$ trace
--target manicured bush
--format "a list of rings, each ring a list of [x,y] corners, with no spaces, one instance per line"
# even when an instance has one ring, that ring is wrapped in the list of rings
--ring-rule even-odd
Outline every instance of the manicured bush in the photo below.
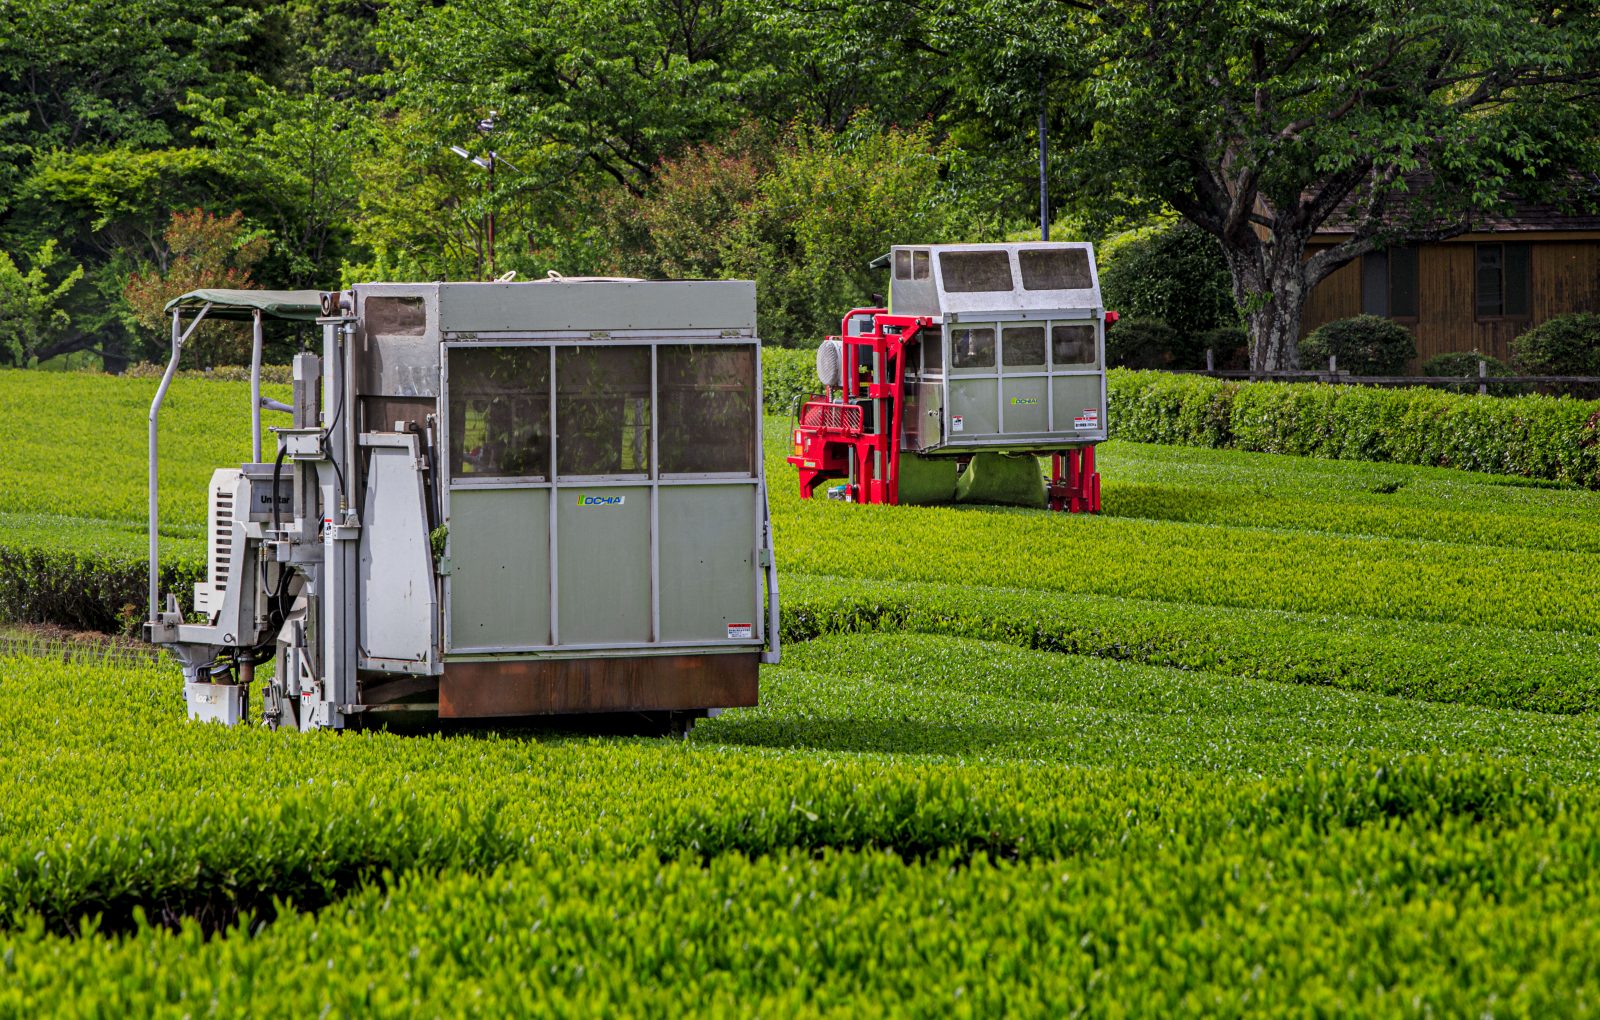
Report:
[[[1416,357],[1415,337],[1404,326],[1379,316],[1361,315],[1324,324],[1302,340],[1300,346],[1302,366],[1313,369],[1322,367],[1330,356],[1335,356],[1339,370],[1356,375],[1396,375],[1405,373],[1408,362]]]
[[[761,352],[762,365],[763,402],[767,414],[788,415],[792,413],[798,401],[803,401],[807,396],[822,389],[816,373],[816,351],[814,347],[794,349],[764,346]]]
[[[1578,313],[1554,317],[1518,336],[1512,342],[1513,361],[1526,375],[1577,375],[1600,376],[1600,314]]]
[[[1479,367],[1481,362],[1488,378],[1493,378],[1517,374],[1508,364],[1490,356],[1472,352],[1450,352],[1436,355],[1426,360],[1420,367],[1420,374],[1429,377],[1465,377],[1469,380],[1479,379]],[[1526,390],[1518,384],[1490,382],[1487,388],[1489,393],[1499,396],[1515,395]],[[1473,393],[1478,392],[1478,383],[1470,381],[1444,388],[1452,392]]]
[[[1537,396],[1502,398],[1452,394],[1417,388],[1391,390],[1314,384],[1244,383],[1229,386],[1213,380],[1182,380],[1161,373],[1111,372],[1108,383],[1111,436],[1141,442],[1173,442],[1253,451],[1437,466],[1558,481],[1600,489],[1600,403]]]
[[[1203,367],[1206,350],[1212,351],[1214,368],[1218,370],[1240,371],[1249,369],[1249,334],[1243,327],[1229,325],[1202,332],[1195,342],[1198,364],[1194,367]]]
[[[1106,330],[1106,357],[1108,365],[1140,369],[1166,367],[1174,361],[1174,352],[1179,342],[1178,333],[1162,320],[1150,318],[1124,318]]]
[[[1238,325],[1238,313],[1233,299],[1231,279],[1219,242],[1212,235],[1186,221],[1179,220],[1114,237],[1097,249],[1103,305],[1133,319],[1157,319],[1169,325],[1180,337],[1196,337],[1211,329]]]

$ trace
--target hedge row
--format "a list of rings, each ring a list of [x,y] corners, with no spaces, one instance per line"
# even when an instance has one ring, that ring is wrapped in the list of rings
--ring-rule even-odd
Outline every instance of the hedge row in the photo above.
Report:
[[[97,550],[76,550],[62,546],[34,545],[8,539],[0,544],[0,620],[33,624],[54,624],[72,629],[133,634],[146,615],[148,567],[145,559]],[[204,580],[205,566],[202,558],[164,555],[161,573],[162,592],[190,593],[195,582]]]
[[[1389,390],[1364,387],[1228,381],[1196,376],[1113,370],[1109,378],[1111,436],[1132,441],[1434,466],[1559,481],[1600,489],[1600,402],[1536,396],[1505,398],[1455,394],[1422,388]]]

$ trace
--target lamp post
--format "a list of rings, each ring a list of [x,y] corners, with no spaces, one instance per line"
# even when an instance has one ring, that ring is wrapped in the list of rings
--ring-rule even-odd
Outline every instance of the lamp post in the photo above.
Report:
[[[487,260],[488,274],[492,279],[496,274],[495,236],[496,230],[496,196],[494,178],[497,164],[504,163],[512,169],[517,169],[491,148],[486,157],[475,156],[465,148],[452,145],[448,150],[469,162],[487,171],[489,207],[486,222]],[[477,130],[487,139],[497,129],[497,111],[491,110],[488,117],[477,122]]]

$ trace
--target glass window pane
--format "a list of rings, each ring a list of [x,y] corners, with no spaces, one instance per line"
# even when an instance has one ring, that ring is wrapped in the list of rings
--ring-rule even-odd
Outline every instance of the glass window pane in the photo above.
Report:
[[[659,423],[661,431],[658,445],[662,473],[755,473],[755,351],[747,346],[704,345],[664,345],[658,348],[657,368],[660,397]]]
[[[1057,324],[1052,327],[1051,334],[1052,345],[1051,358],[1055,366],[1090,365],[1096,363],[1095,327],[1091,324]]]
[[[900,280],[909,280],[911,276],[911,253],[907,250],[896,250],[894,254],[894,278]]]
[[[913,277],[917,280],[924,280],[930,277],[929,263],[929,253],[925,250],[918,250],[913,253]]]
[[[1503,246],[1503,280],[1504,314],[1510,316],[1524,316],[1529,313],[1530,269],[1530,252],[1528,243],[1509,243]]]
[[[995,364],[995,334],[992,326],[977,327],[955,327],[951,329],[952,368],[993,368]]]
[[[565,476],[598,475],[646,476],[649,470],[651,405],[651,379],[650,348],[641,346],[564,347],[557,351],[556,382],[558,475]]]
[[[412,336],[423,336],[426,331],[426,313],[422,297],[368,297],[364,304],[364,324],[366,332],[371,335]]]
[[[1041,326],[1009,326],[1004,329],[1002,348],[1002,358],[1004,366],[1013,367],[1043,367],[1045,363],[1045,327]]]
[[[1091,287],[1091,275],[1087,250],[1079,248],[1065,249],[1025,249],[1017,252],[1024,288],[1028,290],[1068,290],[1087,289]]]
[[[940,374],[943,369],[943,338],[938,331],[931,330],[924,330],[919,335],[919,345],[922,349],[922,366],[925,373]]]
[[[1014,289],[1008,252],[1001,250],[988,251],[949,251],[941,253],[941,272],[945,291],[953,293],[1007,291]]]
[[[449,353],[450,469],[451,477],[547,477],[549,468],[549,347],[473,347],[452,349]]]
[[[1385,252],[1374,252],[1363,256],[1361,264],[1362,281],[1361,287],[1362,314],[1384,317],[1389,316],[1389,280],[1388,257]]]
[[[1504,302],[1502,279],[1501,245],[1477,245],[1477,271],[1476,275],[1477,291],[1476,304],[1478,316],[1497,316],[1503,314]]]
[[[1418,250],[1414,247],[1393,248],[1389,253],[1389,273],[1390,303],[1389,314],[1397,318],[1411,318],[1417,316],[1417,300]]]

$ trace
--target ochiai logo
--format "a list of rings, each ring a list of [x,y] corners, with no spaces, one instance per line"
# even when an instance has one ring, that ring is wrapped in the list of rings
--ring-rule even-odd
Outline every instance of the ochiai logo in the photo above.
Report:
[[[611,496],[599,496],[581,495],[578,499],[577,506],[582,507],[615,506],[623,505],[626,497],[621,495]]]

